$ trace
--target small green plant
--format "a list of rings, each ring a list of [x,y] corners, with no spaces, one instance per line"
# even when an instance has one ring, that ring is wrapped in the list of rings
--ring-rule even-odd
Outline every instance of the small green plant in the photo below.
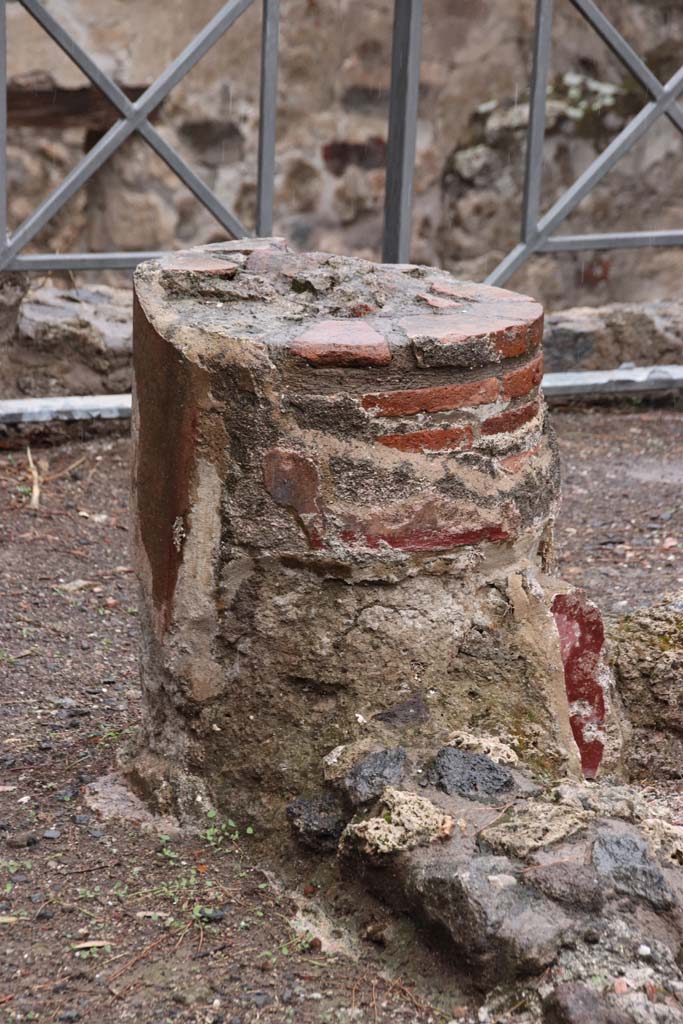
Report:
[[[125,900],[129,893],[129,887],[120,882],[116,882],[113,888],[113,893],[116,898],[121,901]]]
[[[211,823],[207,827],[203,833],[203,837],[215,851],[221,849],[227,840],[236,844],[240,837],[240,833],[236,822],[229,817],[222,822],[218,822],[217,819],[218,812],[214,809],[207,811],[207,817]],[[244,831],[245,835],[252,836],[256,833],[252,826],[247,826]]]
[[[102,951],[107,954],[111,953],[111,945],[106,945],[103,947],[98,948],[96,947],[92,947],[75,950],[75,956],[80,959],[96,959]]]
[[[10,876],[11,876],[22,870],[29,871],[32,867],[32,861],[21,861],[9,860],[0,862],[0,868],[5,868]]]
[[[93,900],[97,899],[100,893],[100,886],[96,886],[94,889],[80,888],[77,891],[78,900]]]
[[[160,840],[161,846],[160,855],[168,860],[171,864],[176,865],[179,861],[179,856],[176,851],[171,848],[170,844],[171,840],[169,835],[161,835]]]
[[[164,882],[159,886],[152,890],[152,894],[168,899],[175,905],[185,901],[189,895],[194,895],[194,891],[199,883],[199,878],[196,869],[192,868],[187,874],[168,882]]]

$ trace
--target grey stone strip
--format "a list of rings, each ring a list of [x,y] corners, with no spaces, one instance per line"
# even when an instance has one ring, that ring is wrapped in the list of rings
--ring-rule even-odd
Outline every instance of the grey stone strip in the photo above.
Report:
[[[663,365],[651,367],[626,367],[605,371],[577,371],[545,374],[543,378],[543,390],[547,401],[566,397],[648,394],[683,389],[683,365]],[[0,424],[34,423],[62,420],[127,419],[131,414],[131,396],[126,394],[99,396],[62,396],[0,401]]]
[[[96,396],[62,396],[0,401],[0,423],[9,424],[47,422],[57,420],[85,420],[131,418],[131,394],[126,394]]]
[[[683,389],[683,365],[663,365],[639,367],[625,365],[613,370],[558,372],[544,375],[542,387],[547,400],[551,402],[555,398],[578,396],[602,396],[648,394]]]

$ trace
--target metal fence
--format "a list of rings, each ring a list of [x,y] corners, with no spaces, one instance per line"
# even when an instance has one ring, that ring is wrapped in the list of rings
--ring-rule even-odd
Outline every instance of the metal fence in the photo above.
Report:
[[[521,240],[488,278],[489,283],[502,284],[535,253],[681,245],[683,241],[683,230],[554,236],[554,232],[576,207],[661,116],[665,116],[683,133],[683,111],[676,101],[683,89],[683,66],[663,85],[599,8],[593,0],[568,0],[594,29],[613,53],[652,98],[543,216],[539,216],[546,106],[554,0],[537,0],[537,5],[522,223]]]
[[[112,79],[104,73],[38,0],[18,0],[24,8],[115,107],[121,116],[55,190],[11,236],[7,237],[6,147],[7,135],[6,14],[7,0],[0,0],[0,237],[5,243],[0,250],[0,270],[61,270],[126,269],[160,254],[151,252],[19,255],[25,247],[63,206],[134,132],[139,133],[151,147],[232,237],[247,237],[250,233],[186,163],[177,151],[164,140],[148,118],[169,93],[255,0],[230,0],[142,95],[133,103]],[[270,234],[272,230],[278,60],[279,0],[262,0],[261,78],[256,232],[262,235]]]
[[[0,270],[126,269],[159,254],[154,252],[87,253],[22,255],[22,251],[61,208],[132,134],[137,131],[232,237],[248,237],[250,232],[160,135],[149,120],[152,112],[255,0],[229,0],[154,83],[135,102],[130,100],[37,0],[17,0],[114,106],[121,116],[54,191],[9,238],[7,234],[6,150],[7,135],[6,0],[0,0]],[[592,0],[567,0],[599,35],[649,95],[651,99],[547,212],[540,216],[540,202],[546,106],[554,0],[537,0],[537,7],[522,219],[521,240],[489,276],[488,283],[502,284],[535,253],[675,245],[683,244],[683,230],[554,236],[554,232],[624,154],[656,123],[664,115],[683,133],[683,110],[676,101],[683,90],[683,66],[663,85]],[[395,0],[388,134],[383,259],[387,262],[408,262],[410,257],[411,214],[418,107],[423,0]],[[278,74],[279,0],[262,0],[261,70],[256,235],[272,233]]]

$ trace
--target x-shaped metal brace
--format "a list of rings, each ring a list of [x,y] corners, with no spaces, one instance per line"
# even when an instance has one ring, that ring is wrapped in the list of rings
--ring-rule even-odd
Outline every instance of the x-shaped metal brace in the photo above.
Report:
[[[663,85],[592,0],[569,0],[592,26],[612,51],[652,98],[560,198],[539,219],[546,100],[554,0],[538,0],[536,25],[525,182],[522,240],[496,268],[487,280],[492,284],[502,284],[535,253],[683,244],[683,231],[626,232],[622,233],[550,237],[552,233],[601,180],[622,156],[626,154],[663,114],[683,133],[683,111],[676,101],[683,90],[683,66]]]
[[[134,132],[138,132],[232,237],[245,237],[250,234],[150,123],[149,117],[173,88],[209,50],[254,0],[230,0],[144,93],[132,103],[115,82],[101,70],[38,0],[19,0],[22,5],[123,116],[100,139],[50,196],[25,220],[0,251],[0,270],[16,265],[16,258],[21,251],[76,192]],[[257,230],[262,235],[272,231],[272,207],[279,14],[279,0],[264,0],[262,39],[261,108],[258,183],[259,208]],[[131,266],[147,253],[109,254],[112,258],[97,261],[98,265]],[[2,17],[0,46],[4,63],[6,25]],[[1,237],[6,237],[6,209],[3,203]],[[4,155],[6,107],[3,103],[2,146]],[[31,259],[32,264],[39,262],[40,257]],[[56,257],[50,256],[48,260],[53,264]]]

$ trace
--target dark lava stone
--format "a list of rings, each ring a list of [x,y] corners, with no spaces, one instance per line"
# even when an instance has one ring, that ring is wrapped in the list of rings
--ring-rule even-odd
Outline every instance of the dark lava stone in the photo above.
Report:
[[[603,906],[605,898],[604,883],[595,869],[585,865],[568,863],[556,863],[534,870],[525,875],[525,881],[542,892],[546,896],[568,906],[591,912],[599,912]]]
[[[642,838],[632,835],[603,833],[597,837],[593,845],[592,858],[594,866],[600,875],[609,879],[618,893],[646,900],[656,909],[667,909],[674,905],[675,898],[660,868],[650,857],[647,844]]]
[[[427,781],[449,795],[459,795],[467,798],[485,802],[494,802],[514,789],[514,778],[511,772],[485,755],[459,749],[455,747],[443,747],[437,754],[427,777]]]
[[[633,1017],[610,1005],[593,989],[577,983],[565,983],[558,986],[544,1002],[543,1024],[633,1024]]]
[[[378,799],[387,786],[399,783],[403,774],[406,758],[406,752],[403,746],[391,749],[385,749],[371,754],[353,766],[344,779],[342,785],[353,805],[357,806]]]
[[[289,821],[297,837],[304,845],[319,851],[334,851],[337,847],[342,832],[349,818],[341,798],[334,794],[326,793],[317,797],[309,798],[299,798],[288,805],[286,812]]]

